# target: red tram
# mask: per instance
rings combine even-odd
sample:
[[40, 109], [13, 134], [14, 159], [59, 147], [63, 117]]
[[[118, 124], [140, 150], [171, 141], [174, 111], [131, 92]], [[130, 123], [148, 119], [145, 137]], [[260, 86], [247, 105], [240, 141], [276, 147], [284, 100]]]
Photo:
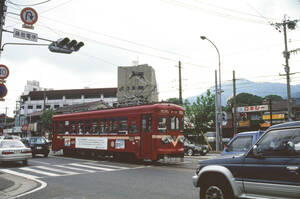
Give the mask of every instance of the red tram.
[[182, 107], [172, 104], [163, 103], [159, 104], [152, 104], [129, 107], [117, 108], [67, 114], [57, 115], [53, 116], [53, 131], [52, 150], [57, 151], [62, 149], [65, 154], [75, 153], [99, 155], [112, 155], [116, 157], [124, 158], [133, 157], [139, 160], [148, 160], [155, 161], [160, 159], [179, 158], [182, 162], [184, 155], [184, 140], [183, 131], [184, 111]]

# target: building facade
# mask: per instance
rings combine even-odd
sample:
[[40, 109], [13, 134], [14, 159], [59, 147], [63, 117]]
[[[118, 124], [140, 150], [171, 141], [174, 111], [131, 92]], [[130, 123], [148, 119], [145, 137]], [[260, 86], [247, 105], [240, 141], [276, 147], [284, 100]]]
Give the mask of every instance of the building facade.
[[39, 87], [39, 83], [35, 81], [28, 81], [23, 94], [21, 97], [19, 111], [17, 110], [20, 115], [24, 115], [25, 117], [29, 114], [47, 109], [52, 109], [54, 110], [66, 106], [85, 103], [98, 101], [102, 101], [112, 106], [117, 100], [116, 93], [117, 95], [117, 88], [93, 88], [79, 89], [57, 90], [51, 90], [43, 89]]
[[119, 104], [146, 103], [153, 103], [158, 101], [158, 96], [156, 78], [154, 69], [146, 64], [142, 65], [133, 66], [125, 67], [118, 67], [118, 89], [117, 96]]

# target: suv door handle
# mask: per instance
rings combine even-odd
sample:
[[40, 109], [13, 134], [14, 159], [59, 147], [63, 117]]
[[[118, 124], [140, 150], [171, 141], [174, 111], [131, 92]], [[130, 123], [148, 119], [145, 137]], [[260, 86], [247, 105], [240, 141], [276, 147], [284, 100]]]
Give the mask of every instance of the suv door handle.
[[297, 166], [287, 166], [286, 169], [290, 171], [295, 171], [299, 169]]

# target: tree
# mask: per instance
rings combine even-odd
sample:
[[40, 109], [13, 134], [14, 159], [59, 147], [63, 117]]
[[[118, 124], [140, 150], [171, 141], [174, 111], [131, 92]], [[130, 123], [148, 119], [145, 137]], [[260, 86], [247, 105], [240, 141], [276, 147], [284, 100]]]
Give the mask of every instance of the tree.
[[166, 100], [167, 102], [175, 104], [180, 105], [180, 102], [178, 98], [170, 98]]
[[273, 101], [281, 101], [284, 99], [280, 96], [276, 95], [267, 95], [269, 96], [265, 96], [264, 99], [271, 99]]
[[203, 95], [199, 97], [197, 97], [196, 101], [191, 104], [186, 100], [184, 104], [185, 110], [185, 115], [192, 124], [193, 122], [195, 134], [199, 136], [200, 133], [201, 135], [201, 132], [205, 132], [209, 129], [215, 128], [215, 95], [210, 92], [210, 90], [207, 90], [206, 95]]
[[[263, 99], [265, 98], [259, 97], [259, 96], [248, 93], [241, 93], [236, 96], [237, 103], [237, 107], [241, 106], [245, 106], [260, 105], [263, 103]], [[227, 111], [231, 111], [231, 110], [233, 106], [233, 97], [227, 101], [227, 105], [225, 109]]]
[[50, 109], [50, 110], [43, 111], [45, 112], [41, 115], [41, 119], [43, 132], [48, 131], [52, 130], [51, 129], [52, 123], [52, 118], [54, 113], [53, 110]]

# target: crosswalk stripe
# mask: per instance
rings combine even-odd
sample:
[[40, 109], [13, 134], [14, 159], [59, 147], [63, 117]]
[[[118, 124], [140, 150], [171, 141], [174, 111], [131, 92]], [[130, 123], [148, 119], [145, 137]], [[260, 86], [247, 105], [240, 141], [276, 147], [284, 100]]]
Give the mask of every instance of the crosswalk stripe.
[[55, 167], [59, 167], [73, 170], [81, 171], [88, 172], [93, 173], [91, 172], [95, 172], [97, 171], [85, 169], [72, 167], [73, 166], [61, 165], [55, 165]]
[[[73, 172], [71, 171], [67, 171], [59, 169], [52, 168], [44, 166], [36, 166], [33, 168], [38, 168], [42, 169], [56, 172], [63, 173], [70, 175], [75, 175], [80, 173]], [[55, 164], [54, 166], [56, 166]]]
[[110, 168], [121, 169], [128, 169], [128, 167], [122, 167], [110, 165], [101, 164], [86, 162], [88, 163], [84, 163], [84, 164], [98, 166], [102, 166]]
[[28, 179], [35, 179], [40, 178], [40, 177], [28, 174], [26, 174], [18, 172], [8, 169], [1, 169], [0, 171], [14, 175], [20, 176]]
[[88, 168], [93, 169], [105, 171], [113, 171], [116, 169], [111, 169], [107, 168], [99, 167], [92, 166], [80, 164], [74, 163], [70, 163], [72, 164], [67, 164], [70, 165], [75, 166]]
[[40, 174], [50, 176], [62, 176], [57, 174], [52, 173], [39, 170], [26, 167], [27, 168], [20, 168], [21, 170], [30, 171], [31, 172]]

